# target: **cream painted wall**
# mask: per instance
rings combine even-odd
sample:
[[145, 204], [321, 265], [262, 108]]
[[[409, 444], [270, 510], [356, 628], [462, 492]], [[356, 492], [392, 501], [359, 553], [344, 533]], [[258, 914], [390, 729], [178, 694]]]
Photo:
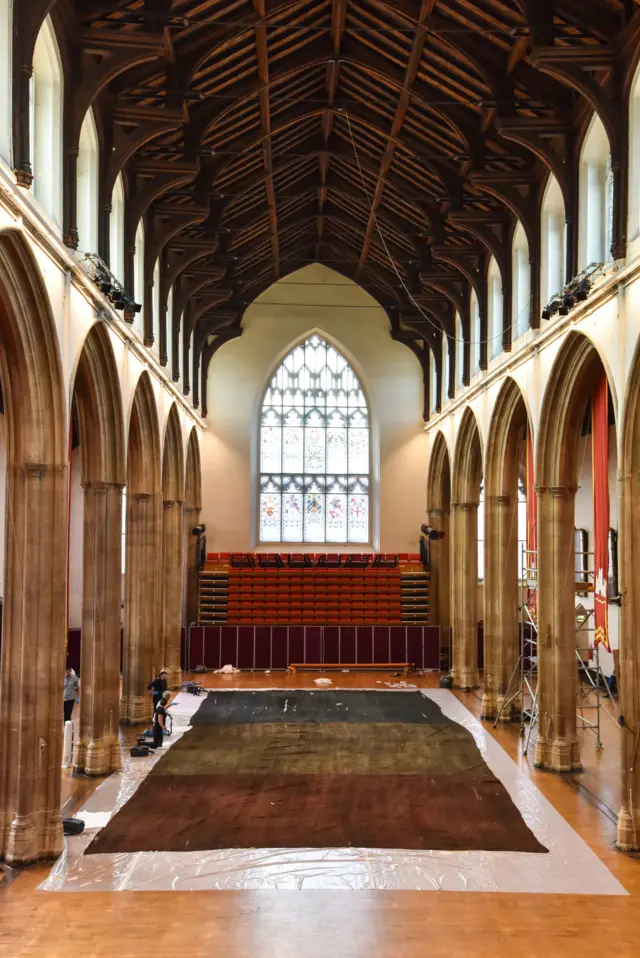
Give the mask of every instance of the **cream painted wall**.
[[[325, 266], [312, 264], [284, 278], [260, 296], [244, 315], [242, 336], [224, 345], [212, 358], [208, 378], [208, 428], [202, 436], [203, 520], [207, 525], [208, 548], [213, 551], [247, 550], [256, 547], [258, 414], [262, 396], [271, 373], [295, 342], [317, 329], [341, 350], [360, 376], [371, 406], [374, 436], [373, 448], [379, 450], [373, 484], [379, 491], [379, 519], [374, 524], [374, 547], [386, 551], [417, 551], [420, 525], [425, 515], [426, 438], [422, 419], [423, 389], [419, 360], [404, 346], [391, 339], [387, 314], [358, 286]], [[318, 552], [317, 544], [307, 548]]]

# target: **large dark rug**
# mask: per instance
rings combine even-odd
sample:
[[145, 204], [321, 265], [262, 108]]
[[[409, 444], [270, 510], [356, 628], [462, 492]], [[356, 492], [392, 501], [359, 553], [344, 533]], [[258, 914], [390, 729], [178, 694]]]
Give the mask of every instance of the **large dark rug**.
[[226, 848], [363, 847], [410, 849], [546, 852], [526, 825], [506, 790], [484, 762], [471, 733], [445, 716], [434, 702], [417, 692], [333, 691], [221, 692], [209, 693], [192, 719], [193, 728], [171, 747], [124, 806], [90, 844], [86, 854], [149, 851], [184, 851]]

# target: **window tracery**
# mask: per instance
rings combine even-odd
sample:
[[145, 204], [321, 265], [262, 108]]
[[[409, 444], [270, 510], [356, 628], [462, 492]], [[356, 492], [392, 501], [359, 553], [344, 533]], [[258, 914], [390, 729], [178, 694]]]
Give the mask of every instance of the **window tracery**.
[[321, 336], [314, 334], [291, 350], [273, 376], [263, 400], [260, 423], [260, 462], [259, 537], [261, 542], [369, 543], [370, 423], [368, 405], [359, 379], [345, 358]]

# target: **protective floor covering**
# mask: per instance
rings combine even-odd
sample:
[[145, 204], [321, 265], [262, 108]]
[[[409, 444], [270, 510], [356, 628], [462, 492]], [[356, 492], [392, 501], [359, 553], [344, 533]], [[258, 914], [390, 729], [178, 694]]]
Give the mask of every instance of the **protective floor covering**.
[[528, 829], [508, 793], [484, 762], [471, 733], [444, 715], [437, 705], [417, 692], [299, 691], [289, 694], [270, 692], [210, 693], [192, 719], [193, 727], [154, 767], [146, 781], [90, 845], [87, 854], [157, 851], [175, 852], [229, 848], [372, 847], [386, 848], [547, 852]]
[[[160, 760], [160, 755], [134, 760], [125, 754], [123, 769], [100, 785], [77, 815], [86, 822], [85, 834], [65, 840], [65, 851], [39, 889], [46, 891], [151, 891], [297, 889], [472, 891], [597, 895], [626, 895], [624, 888], [487, 731], [448, 690], [422, 691], [425, 702], [438, 704], [444, 716], [470, 731], [486, 765], [505, 787], [534, 837], [550, 851], [546, 853], [385, 849], [376, 847], [219, 849], [206, 851], [85, 854], [88, 845], [134, 794]], [[166, 760], [187, 731], [201, 700], [181, 692], [172, 708], [175, 734], [167, 741]]]

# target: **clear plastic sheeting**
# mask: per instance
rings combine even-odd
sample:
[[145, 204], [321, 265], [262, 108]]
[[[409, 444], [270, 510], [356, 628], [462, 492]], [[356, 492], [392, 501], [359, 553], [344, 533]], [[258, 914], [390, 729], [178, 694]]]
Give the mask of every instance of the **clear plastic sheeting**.
[[[319, 849], [236, 849], [186, 853], [136, 853], [83, 856], [96, 833], [132, 794], [160, 755], [138, 760], [127, 758], [122, 771], [101, 784], [78, 815], [87, 822], [84, 835], [67, 838], [65, 851], [40, 889], [46, 891], [95, 891], [351, 889], [475, 891], [626, 895], [625, 889], [470, 712], [448, 690], [431, 690], [422, 692], [436, 702], [447, 716], [467, 728], [473, 735], [488, 766], [503, 783], [530, 828], [549, 853], [411, 851], [382, 849], [337, 848]], [[174, 734], [166, 743], [170, 744], [189, 728], [189, 720], [200, 702], [197, 697], [181, 693], [173, 706]]]

